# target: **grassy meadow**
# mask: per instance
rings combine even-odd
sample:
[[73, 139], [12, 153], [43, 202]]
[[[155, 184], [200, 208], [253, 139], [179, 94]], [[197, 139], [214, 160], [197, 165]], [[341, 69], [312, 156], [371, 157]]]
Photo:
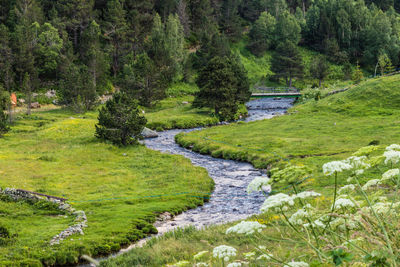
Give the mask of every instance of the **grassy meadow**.
[[[314, 190], [323, 194], [312, 202], [317, 210], [330, 208], [334, 184], [333, 177], [325, 177], [322, 172], [322, 165], [329, 161], [345, 159], [360, 148], [372, 143], [380, 145], [375, 154], [381, 154], [386, 146], [393, 143], [400, 143], [400, 75], [394, 76], [368, 80], [345, 92], [327, 97], [319, 101], [311, 100], [304, 104], [297, 105], [290, 109], [288, 114], [268, 120], [246, 123], [237, 123], [225, 126], [219, 126], [178, 136], [177, 141], [182, 145], [199, 152], [217, 157], [247, 161], [260, 168], [281, 167], [288, 161], [296, 165], [305, 165], [313, 169], [310, 178], [300, 185], [302, 190]], [[250, 236], [225, 234], [226, 229], [234, 224], [212, 226], [200, 231], [190, 228], [167, 234], [161, 238], [153, 239], [142, 248], [137, 248], [114, 259], [102, 262], [102, 266], [192, 266], [193, 262], [209, 262], [210, 266], [224, 266], [209, 261], [213, 248], [223, 244], [235, 247], [237, 251], [237, 259], [245, 260], [245, 252], [254, 251], [253, 247], [261, 245], [266, 246], [268, 251], [277, 257], [288, 261], [295, 259], [307, 262], [312, 266], [335, 266], [333, 265], [322, 265], [312, 261], [317, 257], [301, 239], [296, 239], [296, 233], [279, 220], [279, 216], [262, 214], [251, 218], [267, 226], [262, 235]], [[365, 172], [362, 183], [368, 179], [380, 178], [381, 174], [387, 170], [387, 167], [373, 168]], [[193, 256], [200, 251], [208, 251], [203, 259], [193, 260]], [[340, 186], [346, 183], [347, 175], [340, 175], [337, 180]], [[283, 266], [279, 264], [268, 264], [258, 261], [258, 263], [250, 266]], [[360, 261], [359, 265], [344, 265], [347, 266], [366, 266], [362, 261], [362, 255], [352, 255]], [[385, 196], [378, 192], [371, 194], [375, 197]], [[292, 193], [291, 190], [281, 190], [285, 193]], [[363, 246], [369, 246], [368, 242], [362, 242]], [[293, 239], [285, 239], [286, 236], [293, 236]], [[174, 265], [179, 261], [182, 265]]]
[[[34, 112], [31, 116], [19, 115], [10, 132], [0, 139], [0, 187], [19, 188], [66, 198], [75, 209], [85, 211], [88, 218], [88, 227], [84, 229], [85, 235], [81, 236], [75, 235], [60, 244], [52, 247], [48, 244], [51, 238], [74, 223], [72, 218], [55, 210], [37, 207], [25, 202], [11, 202], [6, 199], [0, 200], [0, 221], [10, 232], [13, 237], [10, 242], [0, 245], [0, 266], [30, 266], [75, 264], [81, 254], [96, 255], [108, 254], [154, 231], [152, 224], [158, 214], [167, 211], [175, 214], [203, 203], [202, 198], [187, 197], [183, 192], [194, 192], [200, 196], [211, 191], [213, 187], [213, 182], [204, 169], [193, 166], [190, 161], [181, 156], [169, 155], [150, 150], [142, 146], [119, 148], [107, 143], [102, 143], [94, 137], [94, 126], [97, 121], [97, 112], [77, 114], [61, 109]], [[156, 116], [149, 111], [149, 121], [156, 121], [168, 116], [159, 111]]]

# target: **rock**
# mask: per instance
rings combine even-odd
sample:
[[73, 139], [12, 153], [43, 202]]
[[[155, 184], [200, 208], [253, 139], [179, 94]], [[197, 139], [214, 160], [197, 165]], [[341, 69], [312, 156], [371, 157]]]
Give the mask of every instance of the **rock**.
[[186, 101], [185, 101], [184, 101], [181, 103], [186, 105], [190, 103]]
[[100, 101], [101, 104], [105, 104], [108, 100], [112, 99], [112, 95], [101, 95], [103, 96], [99, 97]]
[[56, 96], [56, 91], [54, 90], [50, 90], [46, 92], [45, 95], [47, 98], [55, 98]]
[[37, 93], [32, 93], [32, 97], [36, 97], [40, 94]]
[[159, 136], [157, 133], [157, 132], [154, 131], [145, 127], [142, 132], [142, 136], [145, 138], [155, 138]]
[[18, 102], [21, 104], [24, 104], [25, 103], [25, 99], [20, 98], [19, 100], [18, 98]]
[[36, 109], [41, 107], [41, 106], [38, 102], [34, 102], [30, 104], [30, 108], [32, 109]]

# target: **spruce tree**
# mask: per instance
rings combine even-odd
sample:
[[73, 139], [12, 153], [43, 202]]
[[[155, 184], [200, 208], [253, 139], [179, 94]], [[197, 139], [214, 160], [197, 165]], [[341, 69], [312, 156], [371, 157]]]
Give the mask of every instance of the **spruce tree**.
[[7, 119], [7, 115], [4, 111], [6, 110], [9, 105], [10, 100], [9, 95], [3, 88], [1, 84], [0, 85], [0, 137], [9, 130]]
[[304, 68], [301, 55], [299, 51], [297, 46], [293, 43], [289, 41], [280, 44], [277, 48], [275, 53], [272, 58], [271, 63], [271, 69], [277, 77], [281, 77], [285, 79], [287, 86], [292, 87], [292, 82], [293, 78], [300, 78], [303, 76]]
[[238, 110], [238, 106], [248, 101], [251, 94], [249, 90], [249, 83], [246, 72], [238, 59], [233, 57], [230, 58], [217, 56], [210, 60], [206, 67], [201, 70], [196, 82], [200, 89], [200, 91], [197, 95], [194, 102], [194, 106], [201, 107], [208, 107], [212, 108], [217, 116], [222, 120], [233, 120]]
[[315, 61], [313, 61], [310, 67], [310, 73], [313, 78], [318, 79], [319, 83], [319, 87], [321, 87], [322, 83], [322, 82], [329, 74], [329, 67], [328, 63], [325, 58], [325, 57], [321, 55], [322, 56], [318, 56]]
[[146, 118], [140, 115], [137, 102], [124, 93], [118, 93], [113, 95], [113, 96], [99, 112], [98, 121], [96, 128], [95, 136], [98, 138], [111, 141], [113, 144], [125, 146], [135, 144], [137, 144], [138, 140], [141, 136], [141, 134], [147, 122]]

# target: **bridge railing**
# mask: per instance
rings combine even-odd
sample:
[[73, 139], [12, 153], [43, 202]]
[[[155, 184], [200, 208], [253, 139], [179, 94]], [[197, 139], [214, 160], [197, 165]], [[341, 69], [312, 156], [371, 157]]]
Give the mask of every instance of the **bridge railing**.
[[252, 89], [252, 93], [269, 93], [273, 94], [274, 93], [299, 93], [299, 91], [297, 88], [291, 87], [263, 87], [257, 86], [259, 87], [255, 87]]

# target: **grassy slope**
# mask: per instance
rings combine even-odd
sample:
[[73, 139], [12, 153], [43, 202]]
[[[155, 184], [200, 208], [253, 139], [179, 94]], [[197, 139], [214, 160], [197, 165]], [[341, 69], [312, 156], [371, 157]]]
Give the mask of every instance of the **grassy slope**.
[[[279, 83], [269, 81], [267, 78], [273, 74], [270, 68], [273, 51], [267, 51], [263, 56], [259, 57], [253, 55], [250, 51], [246, 49], [247, 41], [248, 40], [244, 39], [233, 46], [233, 51], [238, 54], [244, 66], [248, 73], [248, 76], [252, 85], [262, 82], [266, 85], [274, 87], [279, 86], [286, 86], [283, 80]], [[305, 76], [303, 80], [294, 80], [294, 87], [302, 88], [314, 83], [318, 85], [318, 81], [310, 78], [309, 68], [314, 58], [319, 55], [319, 53], [303, 47], [299, 47], [303, 60], [303, 64], [305, 67]], [[342, 67], [338, 65], [328, 62], [330, 69], [330, 74], [324, 82], [324, 84], [332, 84], [343, 78]]]
[[[366, 145], [373, 140], [379, 140], [382, 145], [386, 145], [399, 142], [400, 138], [400, 75], [374, 80], [370, 80], [346, 92], [329, 97], [318, 102], [313, 101], [302, 105], [296, 106], [290, 110], [290, 115], [279, 117], [273, 119], [245, 124], [236, 124], [208, 129], [186, 135], [180, 138], [181, 143], [193, 145], [198, 150], [207, 151], [216, 155], [228, 158], [235, 158], [239, 155], [247, 155], [244, 159], [262, 166], [279, 162], [267, 161], [277, 158], [272, 152], [277, 152], [286, 158], [291, 158], [292, 163], [305, 164], [314, 168], [314, 179], [309, 180], [304, 186], [326, 194], [330, 193], [333, 184], [332, 180], [321, 175], [321, 165], [327, 161], [344, 158], [362, 146]], [[141, 264], [147, 266], [159, 266], [183, 260], [191, 260], [194, 254], [203, 250], [212, 251], [213, 247], [223, 244], [227, 244], [237, 248], [239, 257], [244, 259], [243, 252], [248, 252], [254, 246], [254, 242], [259, 245], [265, 245], [272, 254], [286, 260], [297, 259], [309, 261], [312, 255], [301, 242], [277, 242], [267, 237], [281, 239], [280, 231], [289, 231], [281, 224], [279, 228], [271, 227], [267, 228], [265, 234], [255, 241], [250, 237], [224, 234], [229, 225], [214, 226], [201, 231], [197, 231], [191, 228], [175, 233], [168, 234], [160, 239], [151, 241], [145, 247], [136, 249], [124, 255], [102, 263], [103, 266], [131, 266]], [[330, 204], [329, 199], [322, 197], [316, 201], [315, 207], [326, 207]], [[262, 215], [254, 218], [267, 225], [276, 218]], [[368, 179], [377, 178], [377, 172], [373, 170], [366, 172]], [[203, 137], [207, 137], [219, 142], [206, 142]], [[270, 152], [256, 151], [252, 150], [260, 148]], [[256, 159], [265, 157], [265, 161]], [[262, 264], [256, 266], [266, 266]], [[310, 157], [301, 157], [305, 155]]]
[[[307, 164], [314, 168], [316, 177], [321, 177], [320, 167], [323, 162], [348, 156], [359, 148], [367, 145], [374, 140], [378, 140], [383, 146], [400, 140], [400, 122], [398, 118], [400, 111], [400, 75], [390, 77], [369, 80], [346, 92], [334, 95], [318, 101], [310, 101], [303, 105], [294, 106], [287, 115], [267, 120], [245, 124], [239, 123], [204, 130], [178, 136], [177, 140], [184, 146], [218, 157], [248, 161], [258, 167], [265, 168], [274, 163], [278, 163], [282, 158], [288, 159], [294, 163]], [[320, 182], [312, 186], [323, 187], [328, 183], [323, 179], [316, 179]]]
[[[100, 142], [94, 138], [94, 126], [97, 114], [91, 113], [80, 117], [61, 109], [36, 113], [30, 117], [25, 117], [18, 120], [12, 131], [0, 139], [0, 187], [15, 187], [68, 198], [74, 208], [84, 210], [88, 217], [88, 225], [83, 236], [75, 236], [50, 250], [47, 242], [55, 235], [72, 223], [73, 218], [68, 218], [46, 215], [41, 216], [39, 211], [33, 207], [21, 208], [27, 204], [0, 202], [0, 220], [12, 233], [18, 235], [12, 243], [0, 247], [0, 262], [9, 260], [15, 263], [19, 260], [31, 258], [47, 259], [47, 263], [75, 262], [79, 253], [94, 254], [118, 249], [120, 245], [128, 242], [128, 236], [134, 229], [138, 219], [151, 222], [157, 213], [168, 211], [175, 213], [200, 204], [202, 199], [173, 194], [188, 191], [210, 192], [213, 184], [204, 169], [192, 166], [190, 161], [180, 156], [172, 156], [149, 150], [142, 146], [136, 147], [120, 148]], [[146, 196], [171, 194], [173, 196], [150, 198]], [[129, 236], [133, 240], [147, 230]]]

